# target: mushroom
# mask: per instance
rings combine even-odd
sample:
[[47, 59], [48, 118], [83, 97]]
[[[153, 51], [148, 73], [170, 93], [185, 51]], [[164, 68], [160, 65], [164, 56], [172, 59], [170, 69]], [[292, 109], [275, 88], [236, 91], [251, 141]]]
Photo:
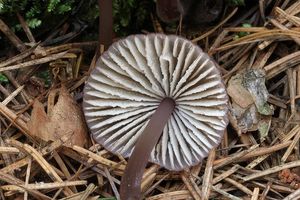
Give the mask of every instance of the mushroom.
[[[129, 192], [133, 187], [139, 187], [143, 171], [148, 160], [172, 171], [178, 171], [197, 164], [206, 157], [211, 149], [219, 144], [228, 122], [227, 115], [227, 94], [216, 63], [196, 45], [185, 39], [174, 35], [149, 34], [147, 35], [133, 35], [114, 43], [99, 59], [96, 67], [92, 72], [85, 86], [84, 93], [83, 108], [88, 126], [95, 140], [111, 152], [120, 154], [124, 157], [129, 157], [133, 154], [136, 159], [145, 159], [144, 163], [140, 162], [143, 169], [139, 169], [136, 165], [139, 161], [130, 158], [122, 181], [127, 194], [121, 199], [129, 199], [135, 195], [133, 190]], [[130, 171], [129, 166], [135, 167], [142, 173], [131, 171], [136, 179], [129, 176], [126, 172]], [[149, 152], [142, 152], [143, 148], [142, 143], [145, 149], [149, 149]], [[144, 136], [148, 134], [147, 141], [143, 140]], [[121, 197], [123, 192], [121, 183]], [[140, 150], [135, 151], [135, 147]]]
[[156, 5], [156, 10], [158, 17], [164, 22], [168, 22], [166, 23], [177, 21], [180, 17], [180, 13], [178, 7], [179, 0], [157, 0]]
[[181, 15], [183, 19], [183, 23], [187, 25], [191, 28], [195, 28], [197, 26], [214, 22], [222, 15], [224, 8], [224, 0], [156, 0], [156, 8], [157, 16], [164, 22], [168, 23], [176, 21], [180, 19]]

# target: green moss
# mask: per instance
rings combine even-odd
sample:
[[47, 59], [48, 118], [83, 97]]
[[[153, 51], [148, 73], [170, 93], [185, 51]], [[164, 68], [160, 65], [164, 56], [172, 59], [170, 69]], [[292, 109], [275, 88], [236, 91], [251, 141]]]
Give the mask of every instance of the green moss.
[[[54, 16], [60, 15], [64, 15], [70, 13], [71, 11], [80, 0], [70, 0], [66, 1], [56, 0], [47, 0], [43, 1], [33, 0], [0, 0], [0, 12], [1, 16], [8, 17], [14, 17], [16, 12], [18, 12], [22, 14], [31, 29], [35, 29], [41, 26], [45, 22], [47, 24], [52, 21]], [[17, 25], [18, 27], [18, 21], [13, 18], [10, 22], [12, 29], [18, 30]]]
[[[250, 34], [249, 32], [240, 32], [236, 34], [235, 34], [233, 39], [236, 40], [242, 37], [246, 36]], [[252, 27], [252, 25], [248, 23], [244, 23], [243, 22], [242, 27], [248, 28]]]
[[[81, 39], [92, 40], [97, 39], [98, 33], [98, 18], [99, 14], [98, 1], [96, 0], [16, 0], [0, 0], [0, 16], [11, 29], [16, 32], [19, 37], [23, 40], [22, 36], [24, 36], [22, 28], [15, 14], [19, 12], [24, 18], [34, 35], [34, 36], [39, 35], [53, 31], [53, 28], [57, 26], [62, 20], [67, 19], [69, 24], [76, 21], [81, 23], [86, 27], [86, 31], [82, 34]], [[154, 1], [144, 0], [113, 0], [114, 30], [117, 36], [124, 36], [140, 32], [144, 29], [152, 32], [152, 24], [150, 18], [150, 13], [154, 11], [155, 5]]]
[[114, 26], [114, 30], [117, 34], [118, 35], [123, 36], [128, 35], [132, 33], [140, 32], [141, 28], [145, 28], [144, 27], [148, 29], [147, 24], [149, 24], [150, 20], [150, 12], [154, 6], [154, 2], [153, 1], [145, 0], [113, 0], [113, 4]]

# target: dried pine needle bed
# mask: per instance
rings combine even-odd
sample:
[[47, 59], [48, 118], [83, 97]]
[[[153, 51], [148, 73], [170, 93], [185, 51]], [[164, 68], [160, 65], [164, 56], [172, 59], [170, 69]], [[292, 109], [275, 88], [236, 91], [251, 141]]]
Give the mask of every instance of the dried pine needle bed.
[[[300, 128], [299, 100], [300, 96], [300, 2], [296, 0], [285, 0], [271, 5], [269, 1], [261, 1], [256, 8], [248, 11], [240, 19], [235, 19], [238, 9], [228, 10], [218, 25], [200, 33], [184, 35], [203, 48], [219, 65], [230, 100], [229, 125], [219, 146], [211, 151], [208, 157], [200, 164], [181, 172], [171, 172], [156, 165], [149, 163], [142, 179], [142, 195], [146, 200], [185, 199], [205, 200], [210, 199], [247, 199], [251, 200], [300, 199], [300, 152], [299, 148]], [[0, 58], [0, 73], [8, 79], [6, 83], [0, 85], [0, 199], [61, 199], [76, 200], [90, 199], [108, 200], [119, 199], [119, 187], [127, 162], [121, 155], [113, 155], [90, 138], [81, 115], [82, 89], [90, 71], [95, 65], [97, 52], [93, 58], [83, 57], [88, 53], [95, 51], [97, 42], [68, 43], [56, 46], [45, 46], [36, 42], [22, 16], [18, 16], [26, 34], [32, 45], [28, 46], [14, 34], [4, 21], [0, 19], [0, 29], [16, 48], [20, 52], [13, 56]], [[48, 87], [37, 74], [44, 69], [52, 76], [52, 84]], [[162, 33], [163, 29], [154, 16], [153, 21], [155, 31]], [[272, 11], [271, 17], [265, 16], [265, 7]], [[264, 26], [257, 26], [258, 19], [265, 20]], [[252, 26], [240, 26], [247, 19]], [[58, 124], [68, 124], [64, 129]], [[69, 117], [71, 112], [77, 117]], [[83, 63], [83, 58], [90, 60]], [[73, 137], [79, 138], [75, 140], [69, 140]]]

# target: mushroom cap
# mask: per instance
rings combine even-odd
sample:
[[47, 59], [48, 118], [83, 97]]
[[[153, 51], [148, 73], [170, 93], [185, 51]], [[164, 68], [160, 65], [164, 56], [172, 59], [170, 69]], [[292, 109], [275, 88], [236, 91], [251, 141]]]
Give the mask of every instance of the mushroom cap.
[[178, 1], [176, 0], [157, 0], [156, 5], [156, 11], [158, 16], [162, 21], [167, 23], [177, 21], [180, 17], [180, 13], [178, 7]]
[[86, 84], [84, 90], [83, 108], [88, 126], [95, 140], [112, 153], [120, 154], [124, 157], [130, 157], [138, 137], [142, 134], [151, 116], [164, 98], [171, 97], [176, 103], [175, 108], [164, 129], [161, 137], [151, 153], [149, 161], [171, 170], [177, 171], [197, 164], [206, 157], [211, 149], [219, 144], [228, 123], [227, 113], [228, 109], [228, 99], [225, 88], [215, 62], [196, 45], [185, 39], [174, 35], [150, 34], [146, 35], [133, 35], [114, 43], [99, 59]]

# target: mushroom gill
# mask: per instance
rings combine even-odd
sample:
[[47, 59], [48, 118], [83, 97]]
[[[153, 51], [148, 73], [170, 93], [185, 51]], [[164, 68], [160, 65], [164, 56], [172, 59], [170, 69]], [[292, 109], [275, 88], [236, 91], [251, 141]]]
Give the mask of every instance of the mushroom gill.
[[129, 157], [132, 153], [138, 138], [142, 134], [150, 119], [162, 100], [166, 98], [172, 98], [175, 102], [175, 108], [163, 129], [162, 135], [153, 149], [150, 156], [149, 161], [171, 170], [180, 170], [195, 165], [208, 155], [209, 151], [219, 144], [228, 122], [227, 117], [227, 95], [215, 62], [197, 46], [185, 39], [174, 35], [149, 34], [130, 36], [113, 44], [99, 59], [96, 67], [92, 72], [85, 86], [83, 106], [87, 123], [95, 140], [111, 152], [120, 154], [125, 157]]

